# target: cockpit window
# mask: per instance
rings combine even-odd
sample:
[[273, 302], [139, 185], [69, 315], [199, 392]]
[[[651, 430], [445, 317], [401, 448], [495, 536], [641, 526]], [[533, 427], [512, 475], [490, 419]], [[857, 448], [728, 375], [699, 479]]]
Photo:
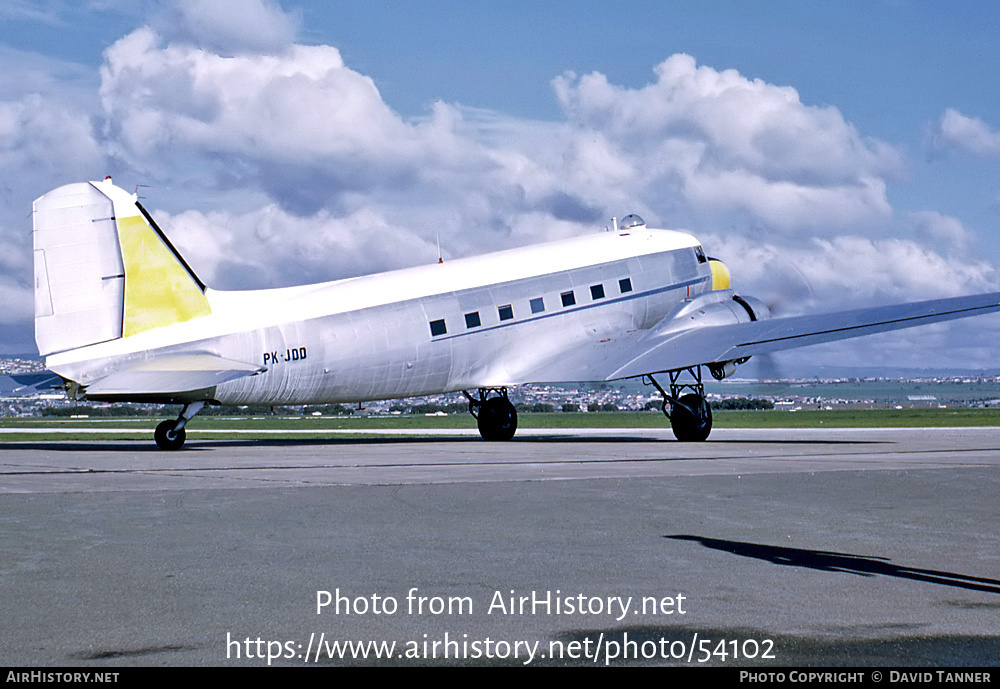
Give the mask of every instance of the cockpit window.
[[697, 258], [699, 263], [706, 263], [708, 259], [707, 258], [701, 246], [697, 246], [695, 250]]

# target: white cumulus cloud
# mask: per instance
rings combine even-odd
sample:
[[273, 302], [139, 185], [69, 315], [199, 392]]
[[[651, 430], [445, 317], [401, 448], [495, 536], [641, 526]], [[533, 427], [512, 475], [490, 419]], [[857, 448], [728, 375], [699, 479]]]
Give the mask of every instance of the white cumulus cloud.
[[713, 215], [737, 210], [777, 231], [793, 234], [803, 231], [826, 232], [862, 223], [882, 224], [892, 212], [885, 195], [885, 178], [898, 174], [902, 168], [901, 156], [886, 142], [862, 139], [834, 107], [805, 106], [794, 89], [748, 79], [734, 70], [717, 71], [681, 53], [655, 67], [656, 81], [639, 90], [612, 85], [603, 74], [565, 75], [554, 80], [555, 91], [570, 123], [583, 132], [597, 132], [608, 140], [617, 155], [632, 162], [632, 182], [652, 194], [652, 186], [671, 191], [697, 210]]
[[734, 288], [758, 296], [771, 303], [779, 303], [785, 311], [834, 310], [853, 304], [896, 303], [984, 292], [996, 289], [997, 271], [987, 261], [975, 261], [960, 257], [945, 257], [923, 244], [912, 240], [897, 238], [876, 239], [855, 235], [842, 235], [830, 238], [813, 238], [805, 244], [793, 245], [759, 241], [753, 238], [732, 235], [724, 237], [706, 236], [706, 246], [729, 265], [734, 276]]
[[180, 42], [189, 42], [201, 48], [227, 56], [250, 53], [274, 53], [291, 47], [298, 33], [299, 19], [295, 13], [284, 11], [274, 0], [178, 0], [170, 4], [151, 22], [156, 28], [170, 39]]
[[969, 230], [956, 218], [942, 214], [936, 211], [919, 211], [908, 214], [908, 220], [919, 238], [937, 247], [942, 248], [948, 253], [960, 256], [966, 254], [976, 241], [975, 234]]
[[932, 133], [932, 147], [937, 150], [957, 149], [978, 157], [991, 158], [1000, 158], [1000, 133], [980, 119], [966, 116], [954, 109], [948, 108], [935, 126]]

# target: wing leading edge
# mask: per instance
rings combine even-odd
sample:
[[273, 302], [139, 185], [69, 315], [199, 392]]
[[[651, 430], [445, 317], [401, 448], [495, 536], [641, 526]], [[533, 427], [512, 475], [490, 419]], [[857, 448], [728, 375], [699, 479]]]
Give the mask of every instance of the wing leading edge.
[[821, 314], [771, 319], [725, 325], [693, 327], [681, 330], [673, 329], [668, 321], [632, 345], [629, 360], [607, 376], [608, 380], [641, 376], [646, 374], [686, 368], [698, 365], [736, 360], [753, 355], [845, 339], [1000, 311], [1000, 292], [926, 301]]

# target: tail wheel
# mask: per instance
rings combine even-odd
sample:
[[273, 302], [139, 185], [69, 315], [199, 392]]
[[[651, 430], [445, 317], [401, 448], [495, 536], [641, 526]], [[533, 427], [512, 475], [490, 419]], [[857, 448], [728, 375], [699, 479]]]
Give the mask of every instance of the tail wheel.
[[182, 428], [179, 430], [175, 431], [176, 421], [172, 420], [167, 420], [159, 423], [154, 432], [154, 438], [158, 447], [163, 450], [178, 450], [184, 445], [186, 437], [186, 431]]
[[705, 441], [711, 432], [712, 424], [711, 410], [705, 398], [696, 394], [688, 394], [683, 396], [672, 406], [670, 416], [672, 430], [677, 440], [684, 442], [698, 442]]
[[478, 411], [478, 429], [483, 439], [490, 441], [508, 441], [512, 439], [517, 429], [517, 413], [513, 405], [504, 397], [492, 397], [483, 401]]

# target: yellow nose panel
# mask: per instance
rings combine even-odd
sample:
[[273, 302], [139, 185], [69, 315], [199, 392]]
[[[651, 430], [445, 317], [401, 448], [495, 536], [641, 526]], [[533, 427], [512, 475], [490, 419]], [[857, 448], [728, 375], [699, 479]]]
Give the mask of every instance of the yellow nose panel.
[[731, 275], [725, 264], [718, 260], [714, 259], [709, 259], [709, 265], [711, 270], [712, 280], [712, 290], [723, 290], [730, 288]]

